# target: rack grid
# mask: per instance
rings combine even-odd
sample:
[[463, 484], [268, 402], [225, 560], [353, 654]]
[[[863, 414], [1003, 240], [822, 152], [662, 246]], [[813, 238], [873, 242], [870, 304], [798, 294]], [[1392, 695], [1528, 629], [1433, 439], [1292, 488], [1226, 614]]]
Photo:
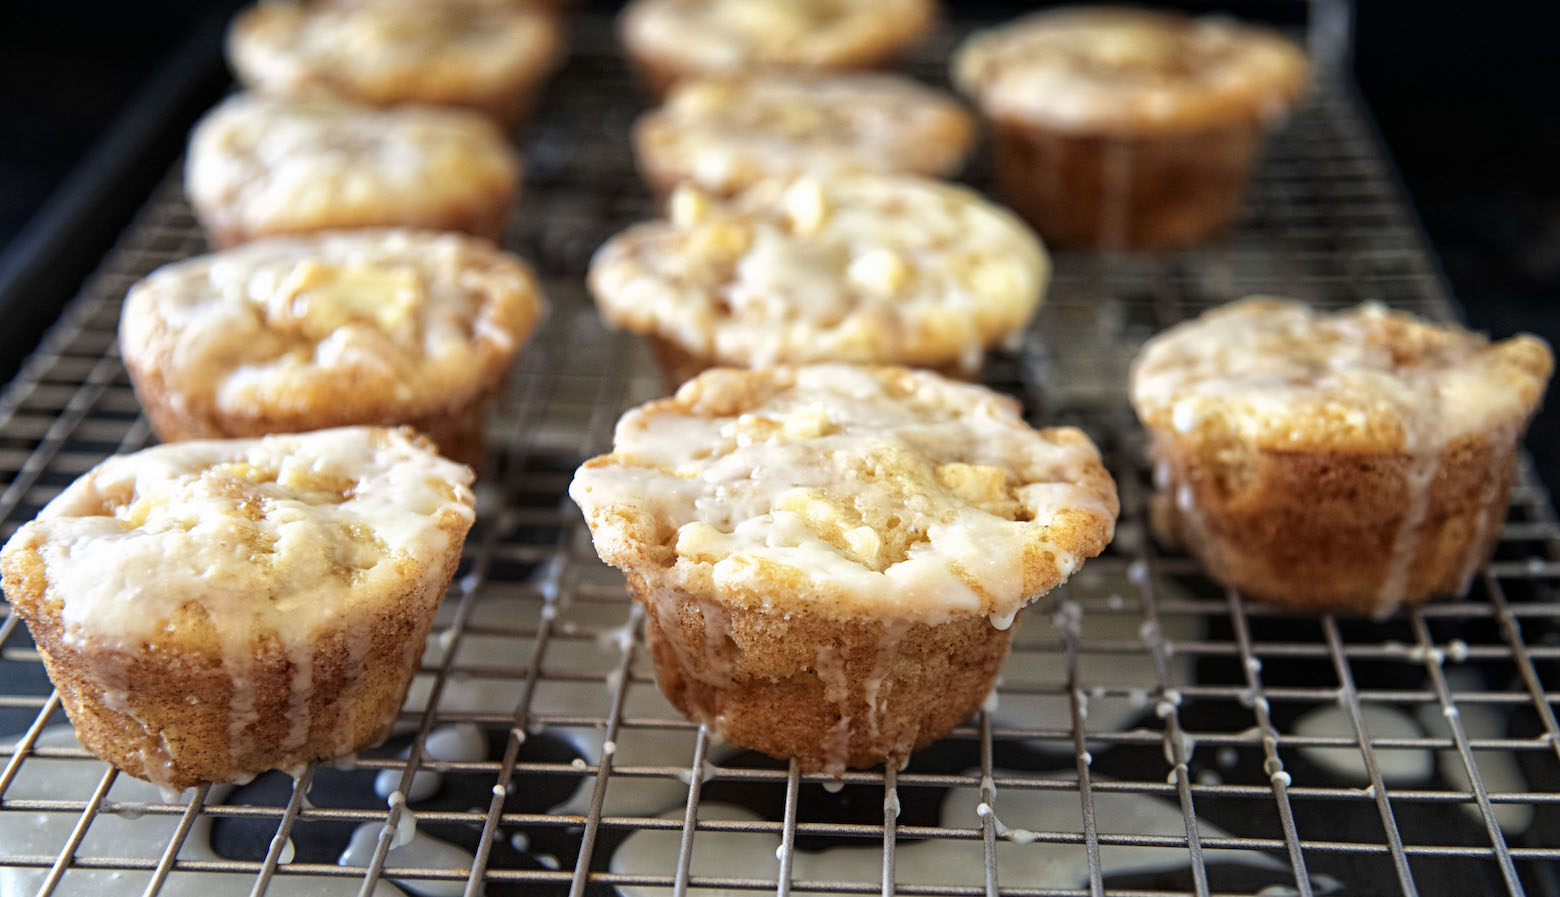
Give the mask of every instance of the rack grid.
[[[582, 20], [574, 55], [525, 142], [529, 184], [506, 244], [535, 263], [553, 307], [489, 423], [489, 467], [479, 487], [479, 517], [395, 734], [382, 750], [249, 783], [161, 796], [93, 759], [76, 746], [25, 630], [9, 612], [0, 629], [0, 893], [291, 894], [622, 894], [742, 892], [956, 895], [1560, 893], [1560, 597], [1560, 521], [1525, 461], [1496, 554], [1464, 598], [1434, 601], [1388, 619], [1284, 614], [1204, 580], [1190, 558], [1162, 550], [1147, 534], [1143, 437], [1125, 402], [1125, 367], [1147, 335], [1246, 293], [1281, 293], [1333, 308], [1373, 299], [1443, 320], [1457, 314], [1349, 84], [1329, 75], [1270, 148], [1237, 228], [1220, 246], [1156, 256], [1057, 252], [1050, 295], [1020, 349], [992, 358], [983, 379], [1020, 399], [1032, 421], [1081, 425], [1101, 447], [1122, 491], [1122, 516], [1114, 546], [1028, 615], [994, 698], [976, 718], [899, 770], [848, 771], [841, 784], [730, 746], [677, 714], [659, 694], [619, 575], [598, 563], [565, 487], [578, 462], [606, 448], [621, 410], [663, 392], [645, 347], [600, 325], [581, 284], [590, 252], [609, 235], [654, 211], [634, 172], [624, 134], [643, 102], [599, 20]], [[68, 483], [110, 453], [139, 449], [151, 439], [115, 349], [119, 300], [136, 278], [205, 247], [171, 174], [0, 397], [0, 537], [7, 537]], [[945, 33], [911, 71], [936, 83], [953, 36]], [[449, 756], [435, 745], [475, 736], [476, 752]]]

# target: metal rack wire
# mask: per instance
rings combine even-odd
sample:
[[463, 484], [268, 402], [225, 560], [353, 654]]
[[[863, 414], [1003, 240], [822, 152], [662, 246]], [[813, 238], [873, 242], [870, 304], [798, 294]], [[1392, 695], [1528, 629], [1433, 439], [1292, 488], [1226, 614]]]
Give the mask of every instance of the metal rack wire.
[[[203, 787], [172, 799], [150, 795], [59, 736], [63, 713], [14, 614], [0, 624], [0, 893], [384, 893], [387, 880], [419, 893], [683, 893], [686, 889], [947, 895], [1447, 893], [1560, 893], [1560, 597], [1560, 520], [1529, 469], [1514, 492], [1498, 552], [1465, 598], [1432, 602], [1388, 620], [1290, 615], [1254, 604], [1201, 578], [1189, 558], [1163, 552], [1145, 533], [1150, 478], [1124, 390], [1126, 366], [1144, 337], [1186, 316], [1253, 292], [1273, 292], [1335, 307], [1374, 298], [1436, 318], [1455, 313], [1348, 84], [1328, 79], [1271, 148], [1238, 228], [1221, 246], [1157, 257], [1059, 253], [1050, 297], [1019, 351], [992, 360], [986, 381], [1021, 398], [1033, 420], [1079, 424], [1101, 444], [1122, 491], [1119, 539], [1044, 608], [1030, 611], [994, 703], [903, 770], [850, 771], [837, 794], [795, 768], [723, 746], [661, 700], [618, 575], [600, 565], [564, 488], [576, 464], [607, 446], [622, 409], [662, 391], [644, 347], [601, 328], [580, 283], [589, 254], [609, 234], [652, 213], [623, 139], [641, 99], [597, 22], [586, 22], [578, 49], [526, 143], [530, 180], [508, 244], [535, 263], [554, 306], [488, 426], [493, 455], [463, 567], [442, 609], [398, 734], [385, 750], [232, 789]], [[7, 537], [65, 485], [109, 453], [141, 448], [150, 437], [114, 348], [119, 301], [135, 278], [204, 248], [173, 177], [155, 195], [0, 398], [0, 536]], [[433, 757], [429, 734], [460, 723], [478, 727], [490, 748], [480, 760]], [[1372, 733], [1383, 707], [1421, 718], [1417, 735]], [[407, 854], [408, 820], [456, 850]], [[366, 858], [338, 864], [348, 829], [368, 825]], [[1303, 719], [1339, 707], [1342, 729], [1304, 731]], [[435, 797], [405, 801], [429, 771], [443, 779]], [[937, 81], [947, 40], [914, 70]], [[376, 775], [394, 786], [390, 803], [372, 794]], [[1434, 767], [1403, 780], [1402, 758]]]

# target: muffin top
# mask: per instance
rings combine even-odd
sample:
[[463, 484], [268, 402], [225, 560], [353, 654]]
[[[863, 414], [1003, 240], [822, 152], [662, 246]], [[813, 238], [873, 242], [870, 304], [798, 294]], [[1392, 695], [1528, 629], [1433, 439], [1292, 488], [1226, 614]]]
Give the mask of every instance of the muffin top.
[[619, 326], [665, 337], [693, 353], [739, 367], [781, 362], [842, 361], [973, 365], [985, 347], [1018, 331], [1037, 308], [1049, 273], [1049, 261], [1036, 237], [1015, 216], [965, 188], [910, 176], [861, 173], [824, 179], [811, 176], [762, 182], [728, 201], [715, 200], [692, 187], [679, 187], [669, 203], [670, 219], [637, 225], [606, 242], [592, 261], [588, 283], [604, 315]]
[[1298, 301], [1253, 297], [1218, 308], [1149, 340], [1134, 363], [1130, 383], [1131, 400], [1147, 426], [1207, 440], [1237, 438], [1282, 451], [1328, 450], [1373, 453], [1432, 450], [1460, 436], [1522, 426], [1540, 401], [1553, 365], [1548, 345], [1525, 333], [1497, 343], [1453, 325], [1434, 324], [1371, 303], [1337, 314], [1320, 313]]
[[681, 82], [663, 106], [642, 116], [635, 128], [635, 144], [641, 167], [668, 179], [691, 182], [718, 194], [731, 194], [763, 178], [811, 172], [829, 174], [857, 171], [904, 172], [936, 176], [950, 173], [963, 162], [974, 136], [972, 120], [959, 104], [945, 94], [905, 78], [883, 74], [797, 73]]
[[226, 48], [230, 65], [243, 85], [262, 93], [291, 97], [337, 96], [373, 105], [472, 103], [527, 83], [557, 64], [564, 43], [555, 15], [513, 2], [377, 0], [333, 3], [261, 2], [240, 13], [230, 28]]
[[1082, 131], [1138, 131], [1195, 129], [1225, 123], [1269, 120], [1286, 114], [1305, 89], [1310, 68], [1300, 47], [1273, 31], [1216, 17], [1194, 18], [1176, 13], [1109, 7], [1083, 7], [1040, 12], [973, 36], [955, 53], [952, 69], [955, 83], [994, 117]]
[[362, 427], [242, 440], [181, 442], [108, 459], [78, 479], [17, 532], [2, 552], [6, 593], [13, 599], [42, 592], [23, 585], [41, 575], [49, 587], [44, 602], [56, 602], [66, 639], [139, 651], [204, 628], [248, 643], [254, 633], [277, 633], [286, 645], [304, 638], [359, 603], [391, 600], [457, 551], [474, 519], [471, 469], [437, 456], [427, 442], [409, 431]]
[[274, 231], [304, 231], [318, 228], [322, 222], [395, 224], [398, 219], [416, 218], [430, 208], [472, 205], [491, 196], [514, 193], [520, 178], [519, 160], [500, 132], [484, 118], [463, 110], [406, 107], [380, 110], [330, 99], [291, 101], [241, 94], [224, 101], [205, 116], [192, 133], [185, 173], [185, 190], [215, 225]]
[[569, 493], [584, 511], [601, 558], [656, 588], [673, 587], [710, 600], [782, 610], [789, 601], [837, 619], [877, 618], [939, 624], [954, 615], [985, 614], [1003, 629], [1022, 606], [1060, 583], [1111, 540], [1118, 505], [1114, 486], [1089, 438], [1075, 428], [1030, 429], [1015, 402], [986, 389], [903, 368], [821, 365], [756, 371], [714, 369], [684, 384], [675, 396], [633, 409], [618, 422], [612, 454], [590, 459], [577, 473]]
[[757, 67], [808, 68], [845, 68], [870, 66], [919, 39], [932, 26], [937, 13], [934, 0], [634, 0], [624, 11], [620, 25], [624, 39], [636, 51], [674, 60], [677, 66], [709, 74], [738, 72]]
[[272, 238], [165, 266], [134, 286], [127, 295], [119, 334], [127, 364], [167, 384], [181, 411], [257, 416], [385, 410], [390, 419], [437, 411], [475, 400], [500, 381], [544, 306], [534, 279], [526, 264], [483, 241], [454, 234], [391, 230], [330, 232], [303, 238]]

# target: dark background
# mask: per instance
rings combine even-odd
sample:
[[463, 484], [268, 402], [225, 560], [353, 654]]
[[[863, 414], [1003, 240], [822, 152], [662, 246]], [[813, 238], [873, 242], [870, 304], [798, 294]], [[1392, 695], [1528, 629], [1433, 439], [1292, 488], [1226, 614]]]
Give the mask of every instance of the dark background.
[[[1560, 114], [1554, 97], [1560, 75], [1554, 43], [1560, 3], [1384, 2], [1369, 0], [1356, 9], [1355, 74], [1470, 324], [1498, 336], [1530, 329], [1560, 346], [1560, 244]], [[0, 28], [0, 283], [20, 277], [38, 304], [11, 310], [3, 329], [14, 336], [48, 321], [85, 271], [81, 263], [96, 259], [182, 145], [185, 133], [161, 126], [163, 109], [188, 122], [223, 89], [215, 79], [197, 77], [215, 64], [222, 23], [239, 4], [233, 0], [144, 0], [140, 2], [12, 3]], [[1560, 422], [1552, 407], [1535, 424], [1530, 442], [1551, 489], [1560, 484]], [[1020, 12], [1028, 3], [945, 1], [950, 17], [993, 19]], [[49, 231], [69, 233], [72, 258], [29, 271], [39, 237]], [[1197, 4], [1253, 15], [1297, 9], [1293, 3]], [[126, 187], [109, 207], [86, 201], [117, 185]], [[0, 359], [0, 379], [8, 379], [21, 355], [7, 351]], [[194, 43], [203, 53], [175, 52]], [[609, 8], [615, 4], [586, 2], [586, 8]]]

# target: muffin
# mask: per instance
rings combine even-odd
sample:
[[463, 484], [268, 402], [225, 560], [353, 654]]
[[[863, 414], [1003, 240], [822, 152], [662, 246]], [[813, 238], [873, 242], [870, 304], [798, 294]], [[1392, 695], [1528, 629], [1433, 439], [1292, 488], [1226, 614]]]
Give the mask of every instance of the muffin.
[[481, 459], [482, 405], [503, 387], [512, 360], [530, 333], [544, 303], [525, 263], [480, 240], [453, 234], [367, 230], [330, 233], [303, 238], [274, 238], [165, 266], [130, 288], [120, 322], [120, 352], [151, 425], [162, 441], [294, 432], [353, 424], [410, 425], [428, 435], [447, 456], [475, 464]]
[[1309, 66], [1299, 46], [1272, 31], [1219, 18], [1191, 18], [1180, 14], [1125, 8], [1096, 7], [1045, 11], [971, 37], [954, 55], [953, 79], [977, 103], [992, 127], [997, 185], [1005, 200], [1034, 224], [1046, 238], [1070, 244], [1111, 248], [1162, 248], [1199, 242], [1220, 233], [1236, 215], [1266, 135], [1292, 109], [1306, 88]]
[[286, 101], [251, 95], [236, 95], [204, 116], [191, 136], [185, 172], [185, 192], [212, 245], [226, 248], [262, 236], [362, 227], [410, 227], [464, 232], [498, 241], [504, 233], [508, 211], [518, 194], [521, 174], [518, 156], [492, 124], [478, 115], [460, 110], [406, 107], [383, 111], [335, 100]]
[[972, 118], [950, 96], [907, 79], [893, 75], [795, 73], [685, 81], [675, 88], [665, 104], [639, 118], [633, 133], [637, 165], [654, 191], [665, 198], [677, 184], [687, 182], [717, 195], [730, 196], [764, 178], [811, 173], [825, 175], [853, 172], [900, 172], [935, 177], [952, 175], [962, 164], [974, 138]]
[[408, 104], [463, 107], [485, 115], [504, 127], [516, 124], [528, 114], [549, 74], [558, 66], [566, 49], [557, 15], [514, 2], [386, 0], [341, 3], [260, 2], [244, 11], [231, 23], [226, 46], [228, 61], [239, 81], [253, 91], [285, 98], [335, 97], [378, 107]]
[[908, 364], [971, 378], [978, 371], [989, 346], [1016, 339], [1040, 302], [1050, 267], [1044, 250], [1022, 221], [965, 188], [911, 176], [861, 173], [822, 179], [811, 176], [762, 182], [725, 202], [688, 186], [678, 188], [668, 204], [670, 218], [634, 226], [601, 246], [592, 261], [587, 282], [604, 317], [611, 323], [649, 336], [670, 382], [676, 384], [712, 365], [755, 367], [769, 364], [832, 361]]
[[1075, 428], [1030, 429], [1014, 401], [983, 388], [900, 367], [819, 366], [707, 371], [668, 398], [632, 410], [617, 423], [613, 453], [586, 461], [570, 486], [603, 560], [623, 570], [634, 598], [646, 610], [646, 634], [661, 688], [677, 708], [739, 746], [797, 761], [806, 773], [905, 761], [911, 751], [938, 739], [974, 713], [993, 685], [1020, 610], [1062, 582], [1110, 541], [1117, 511], [1116, 489], [1089, 438]]
[[350, 428], [262, 439], [188, 442], [110, 458], [78, 479], [13, 536], [0, 555], [6, 597], [29, 628], [83, 747], [130, 775], [180, 790], [201, 782], [243, 782], [261, 772], [351, 753], [384, 739], [398, 714], [438, 604], [457, 566], [474, 514], [470, 469], [438, 457], [427, 443], [406, 430]]
[[1453, 325], [1436, 325], [1371, 304], [1337, 314], [1321, 314], [1299, 302], [1252, 297], [1210, 312], [1150, 340], [1132, 365], [1131, 400], [1148, 431], [1159, 494], [1153, 521], [1161, 537], [1185, 545], [1213, 578], [1261, 600], [1289, 608], [1383, 614], [1433, 596], [1460, 594], [1492, 551], [1502, 527], [1519, 438], [1542, 398], [1553, 363], [1547, 344], [1527, 334], [1494, 343]]
[[651, 90], [661, 96], [677, 81], [691, 76], [737, 74], [763, 69], [847, 70], [882, 67], [927, 36], [938, 18], [935, 0], [632, 0], [620, 18], [620, 36], [626, 52]]

